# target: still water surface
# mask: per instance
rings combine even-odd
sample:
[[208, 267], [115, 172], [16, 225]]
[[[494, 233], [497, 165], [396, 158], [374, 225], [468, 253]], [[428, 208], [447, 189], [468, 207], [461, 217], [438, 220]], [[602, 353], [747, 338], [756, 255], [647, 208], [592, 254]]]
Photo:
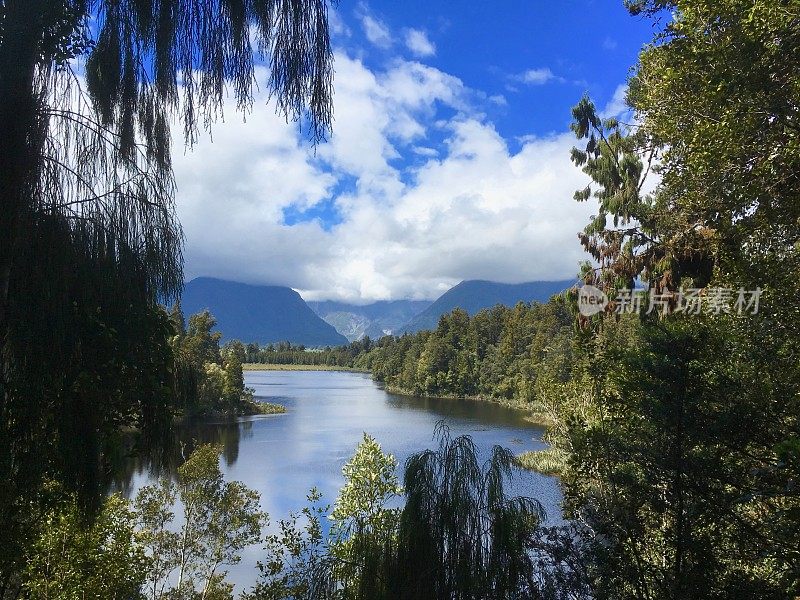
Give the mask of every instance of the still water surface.
[[[516, 453], [545, 447], [540, 440], [542, 430], [525, 421], [521, 412], [487, 402], [410, 398], [387, 393], [366, 374], [323, 371], [245, 371], [245, 385], [254, 389], [256, 399], [284, 404], [289, 412], [282, 415], [247, 417], [233, 423], [205, 422], [182, 428], [177, 434], [187, 453], [195, 442], [214, 442], [223, 445], [222, 469], [227, 480], [239, 480], [260, 493], [262, 508], [269, 513], [273, 523], [304, 506], [306, 493], [314, 486], [321, 490], [325, 504], [333, 502], [343, 482], [341, 470], [365, 432], [376, 438], [385, 452], [393, 454], [399, 462], [398, 476], [402, 481], [402, 465], [410, 455], [422, 449], [434, 447], [433, 432], [438, 421], [443, 420], [450, 428], [452, 435], [470, 434], [484, 457], [495, 443], [507, 447]], [[536, 497], [543, 505], [551, 523], [559, 520], [560, 494], [556, 479], [520, 471], [513, 486], [514, 494]], [[152, 483], [160, 476], [173, 474], [181, 453], [177, 451], [170, 467], [157, 469], [145, 460], [132, 464], [120, 485], [127, 496], [133, 495], [140, 486]], [[244, 553], [242, 563], [229, 569], [229, 578], [239, 592], [252, 585], [257, 577], [256, 562], [261, 558], [259, 546], [254, 546]]]

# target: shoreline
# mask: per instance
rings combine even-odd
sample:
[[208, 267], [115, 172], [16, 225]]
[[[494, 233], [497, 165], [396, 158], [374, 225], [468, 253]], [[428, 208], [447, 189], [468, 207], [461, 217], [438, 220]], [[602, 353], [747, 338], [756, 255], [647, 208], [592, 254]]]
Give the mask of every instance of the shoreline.
[[[494, 399], [476, 396], [438, 395], [421, 395], [410, 393], [406, 390], [380, 382], [380, 387], [388, 393], [413, 398], [429, 398], [445, 400], [466, 400], [476, 402], [488, 402], [514, 409], [525, 413], [524, 420], [545, 431], [553, 422], [545, 415], [532, 411], [530, 406], [519, 401]], [[514, 461], [517, 467], [546, 476], [559, 478], [563, 468], [563, 459], [555, 449], [546, 443], [546, 448], [538, 450], [524, 452], [520, 454], [515, 454]]]
[[255, 363], [243, 363], [242, 367], [244, 371], [337, 371], [346, 372], [369, 373], [369, 371], [355, 368], [332, 365], [306, 365]]
[[402, 388], [383, 383], [379, 383], [386, 392], [406, 397], [424, 398], [446, 400], [466, 400], [470, 401], [492, 403], [516, 410], [526, 413], [525, 420], [538, 427], [547, 428], [553, 424], [551, 420], [545, 415], [535, 412], [526, 402], [491, 398], [483, 396], [461, 396], [453, 394], [445, 395], [426, 395], [416, 394]]

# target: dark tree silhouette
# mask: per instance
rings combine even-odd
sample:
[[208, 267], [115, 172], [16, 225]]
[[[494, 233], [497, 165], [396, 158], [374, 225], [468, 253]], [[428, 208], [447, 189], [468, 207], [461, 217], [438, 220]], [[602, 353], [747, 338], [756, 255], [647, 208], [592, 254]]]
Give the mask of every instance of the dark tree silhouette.
[[269, 91], [280, 113], [300, 123], [315, 144], [330, 130], [333, 70], [325, 0], [1, 0], [0, 5], [0, 401], [0, 523], [5, 539], [0, 555], [0, 597], [14, 596], [16, 570], [23, 556], [20, 545], [35, 522], [44, 478], [56, 478], [86, 496], [92, 496], [106, 475], [100, 457], [113, 453], [120, 426], [134, 426], [143, 431], [157, 429], [168, 422], [169, 388], [174, 377], [166, 340], [172, 325], [155, 303], [175, 297], [182, 287], [182, 231], [174, 213], [174, 185], [170, 160], [170, 124], [179, 124], [188, 146], [221, 115], [227, 93], [243, 113], [252, 106], [258, 61], [266, 64], [264, 88]]

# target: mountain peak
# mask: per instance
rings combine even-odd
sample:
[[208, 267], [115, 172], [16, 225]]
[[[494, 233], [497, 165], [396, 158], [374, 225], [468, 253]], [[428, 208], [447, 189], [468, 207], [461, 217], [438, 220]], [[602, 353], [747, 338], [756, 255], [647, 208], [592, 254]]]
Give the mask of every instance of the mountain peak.
[[207, 309], [214, 315], [225, 340], [238, 339], [246, 343], [253, 342], [264, 344], [286, 341], [313, 347], [345, 344], [348, 340], [315, 314], [295, 290], [284, 286], [248, 284], [207, 277], [198, 277], [187, 283], [182, 296], [182, 306], [185, 314], [189, 315]]

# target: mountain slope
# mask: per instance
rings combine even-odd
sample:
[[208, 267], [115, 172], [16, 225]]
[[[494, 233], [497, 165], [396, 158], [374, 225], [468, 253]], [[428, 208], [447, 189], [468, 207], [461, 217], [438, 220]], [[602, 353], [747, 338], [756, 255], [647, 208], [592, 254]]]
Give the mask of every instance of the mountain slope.
[[256, 286], [210, 278], [197, 278], [187, 283], [182, 296], [182, 307], [186, 317], [204, 309], [209, 309], [218, 321], [218, 328], [223, 334], [223, 339], [238, 339], [246, 343], [253, 342], [264, 344], [283, 341], [310, 346], [342, 345], [348, 340], [313, 312], [296, 291], [288, 287], [274, 286]]
[[456, 308], [460, 308], [473, 315], [482, 309], [491, 307], [498, 304], [513, 306], [521, 301], [526, 302], [534, 301], [545, 302], [553, 295], [562, 292], [574, 284], [576, 280], [546, 281], [538, 281], [515, 284], [506, 284], [480, 280], [463, 281], [446, 292], [425, 310], [416, 316], [402, 328], [401, 332], [411, 333], [425, 329], [435, 329], [441, 315], [449, 313]]
[[313, 301], [307, 303], [314, 311], [328, 323], [334, 326], [338, 332], [344, 335], [351, 341], [359, 340], [365, 336], [376, 339], [388, 334], [397, 332], [399, 328], [408, 322], [416, 315], [430, 306], [432, 301], [400, 300], [394, 301], [380, 301], [361, 306], [333, 301]]

